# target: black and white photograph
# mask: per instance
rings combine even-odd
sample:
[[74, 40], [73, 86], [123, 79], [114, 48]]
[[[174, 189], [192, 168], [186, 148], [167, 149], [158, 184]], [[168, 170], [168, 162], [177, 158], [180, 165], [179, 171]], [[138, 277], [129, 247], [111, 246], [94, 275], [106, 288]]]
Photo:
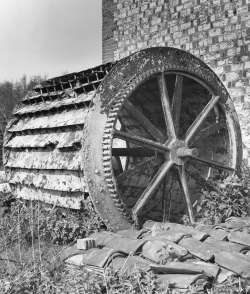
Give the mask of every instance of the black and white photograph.
[[250, 0], [0, 0], [0, 294], [227, 294], [250, 294]]

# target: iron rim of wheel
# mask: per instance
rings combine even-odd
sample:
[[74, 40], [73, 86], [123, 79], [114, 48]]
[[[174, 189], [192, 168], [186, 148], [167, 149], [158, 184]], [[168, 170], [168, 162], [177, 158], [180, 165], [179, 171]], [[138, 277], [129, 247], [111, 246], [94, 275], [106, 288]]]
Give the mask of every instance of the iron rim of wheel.
[[[171, 168], [175, 171], [170, 176], [176, 180], [179, 176], [179, 188], [184, 196], [190, 221], [194, 222], [193, 214], [186, 172], [187, 163], [192, 160], [208, 167], [209, 171], [213, 169], [235, 171], [239, 170], [241, 159], [241, 139], [240, 130], [236, 114], [231, 100], [224, 86], [211, 69], [200, 60], [192, 55], [181, 50], [170, 48], [151, 48], [136, 53], [118, 62], [99, 88], [94, 100], [94, 106], [90, 112], [86, 129], [86, 133], [84, 168], [88, 181], [90, 195], [97, 210], [108, 224], [115, 230], [129, 227], [132, 223], [139, 224], [147, 219], [147, 214], [142, 221], [140, 218], [147, 202], [154, 200], [154, 195]], [[150, 185], [141, 190], [133, 206], [129, 206], [122, 194], [116, 167], [114, 167], [114, 159], [127, 153], [126, 164], [121, 172], [127, 174], [132, 173], [141, 164], [147, 164], [148, 156], [152, 167], [152, 161], [160, 161], [159, 165], [145, 181]], [[215, 130], [220, 132], [216, 144], [221, 140], [227, 141], [226, 165], [219, 161], [203, 158], [198, 153], [203, 149], [193, 145], [192, 141], [202, 129], [200, 125], [210, 119], [214, 120]], [[192, 122], [187, 125], [186, 130], [183, 126], [184, 119], [177, 127], [176, 122], [183, 114], [188, 112], [192, 103], [197, 103], [201, 105], [194, 117], [193, 113], [188, 119]], [[117, 139], [127, 143], [126, 148], [113, 148], [113, 142]], [[195, 91], [202, 96], [199, 100], [194, 98], [189, 98]], [[146, 93], [151, 93], [153, 97], [149, 104], [149, 99], [141, 97]], [[127, 121], [135, 120], [135, 129], [139, 129], [139, 135]], [[157, 114], [149, 111], [151, 101], [157, 110]], [[118, 120], [123, 127], [123, 130], [114, 130]], [[138, 157], [142, 157], [143, 152], [146, 158], [138, 162]], [[136, 119], [136, 113], [140, 118]], [[164, 195], [166, 190], [162, 189]], [[143, 135], [144, 130], [147, 136]], [[134, 175], [130, 175], [131, 180]], [[158, 91], [158, 95], [154, 94]], [[221, 122], [223, 126], [219, 126]]]

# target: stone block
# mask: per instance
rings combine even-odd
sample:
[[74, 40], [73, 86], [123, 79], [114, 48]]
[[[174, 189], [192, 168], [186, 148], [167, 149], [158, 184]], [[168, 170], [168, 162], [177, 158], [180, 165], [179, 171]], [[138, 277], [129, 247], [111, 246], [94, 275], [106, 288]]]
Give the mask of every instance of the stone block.
[[202, 242], [199, 241], [192, 238], [183, 238], [178, 244], [185, 248], [194, 256], [202, 260], [207, 261], [211, 260], [212, 259], [214, 255], [209, 246], [208, 246]]
[[215, 263], [239, 275], [244, 278], [249, 279], [250, 279], [250, 259], [248, 256], [244, 256], [243, 254], [232, 252], [220, 252], [215, 254]]
[[207, 276], [203, 274], [192, 275], [188, 274], [165, 274], [163, 275], [159, 275], [158, 277], [159, 281], [170, 288], [174, 288], [185, 289], [189, 288], [191, 285], [197, 282], [197, 283], [201, 284], [202, 281], [204, 285], [201, 287], [204, 288], [207, 283]]
[[97, 247], [96, 246], [95, 240], [91, 238], [85, 238], [81, 239], [77, 239], [77, 245], [76, 243], [77, 249], [86, 250], [93, 248]]

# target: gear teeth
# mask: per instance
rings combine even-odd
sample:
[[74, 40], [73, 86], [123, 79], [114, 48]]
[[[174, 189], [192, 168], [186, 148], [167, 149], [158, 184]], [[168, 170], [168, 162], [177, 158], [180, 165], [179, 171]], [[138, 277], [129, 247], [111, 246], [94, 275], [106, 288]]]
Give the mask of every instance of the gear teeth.
[[115, 181], [113, 177], [112, 167], [111, 160], [112, 156], [111, 151], [111, 147], [113, 135], [113, 130], [115, 121], [120, 110], [126, 98], [138, 81], [138, 77], [137, 79], [133, 78], [128, 85], [127, 89], [119, 94], [119, 98], [115, 97], [114, 104], [110, 106], [109, 111], [108, 117], [105, 126], [103, 136], [103, 168], [106, 184], [112, 198], [116, 207], [122, 214], [122, 215], [128, 219], [128, 221], [132, 222], [131, 213], [127, 210], [126, 206], [120, 198], [117, 192]]
[[109, 186], [110, 185], [112, 184], [113, 186], [113, 179], [109, 178], [107, 178], [105, 179]]
[[114, 118], [118, 115], [115, 113], [111, 113], [109, 117], [112, 118]]
[[111, 184], [107, 184], [107, 187], [111, 189], [115, 189], [115, 187], [113, 183]]
[[114, 121], [110, 121], [112, 122], [107, 122], [105, 127], [110, 128], [114, 129], [113, 128]]
[[105, 128], [104, 133], [105, 134], [110, 134], [110, 136], [113, 131], [113, 124], [112, 127], [107, 128], [109, 127]]
[[103, 137], [104, 140], [107, 141], [105, 140], [110, 140], [112, 138], [111, 134], [104, 134]]
[[104, 148], [103, 153], [104, 156], [111, 155], [111, 150], [109, 149], [105, 149]]

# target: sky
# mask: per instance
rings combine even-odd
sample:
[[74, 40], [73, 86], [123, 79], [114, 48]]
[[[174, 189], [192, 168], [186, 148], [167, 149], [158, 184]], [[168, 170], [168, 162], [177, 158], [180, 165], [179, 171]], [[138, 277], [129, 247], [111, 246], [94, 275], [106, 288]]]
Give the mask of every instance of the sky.
[[7, 80], [15, 81], [25, 74], [29, 77], [38, 74], [44, 76], [51, 77], [68, 72], [78, 71], [96, 65], [101, 64], [101, 25], [102, 20], [101, 9], [101, 0], [0, 0], [0, 82]]

